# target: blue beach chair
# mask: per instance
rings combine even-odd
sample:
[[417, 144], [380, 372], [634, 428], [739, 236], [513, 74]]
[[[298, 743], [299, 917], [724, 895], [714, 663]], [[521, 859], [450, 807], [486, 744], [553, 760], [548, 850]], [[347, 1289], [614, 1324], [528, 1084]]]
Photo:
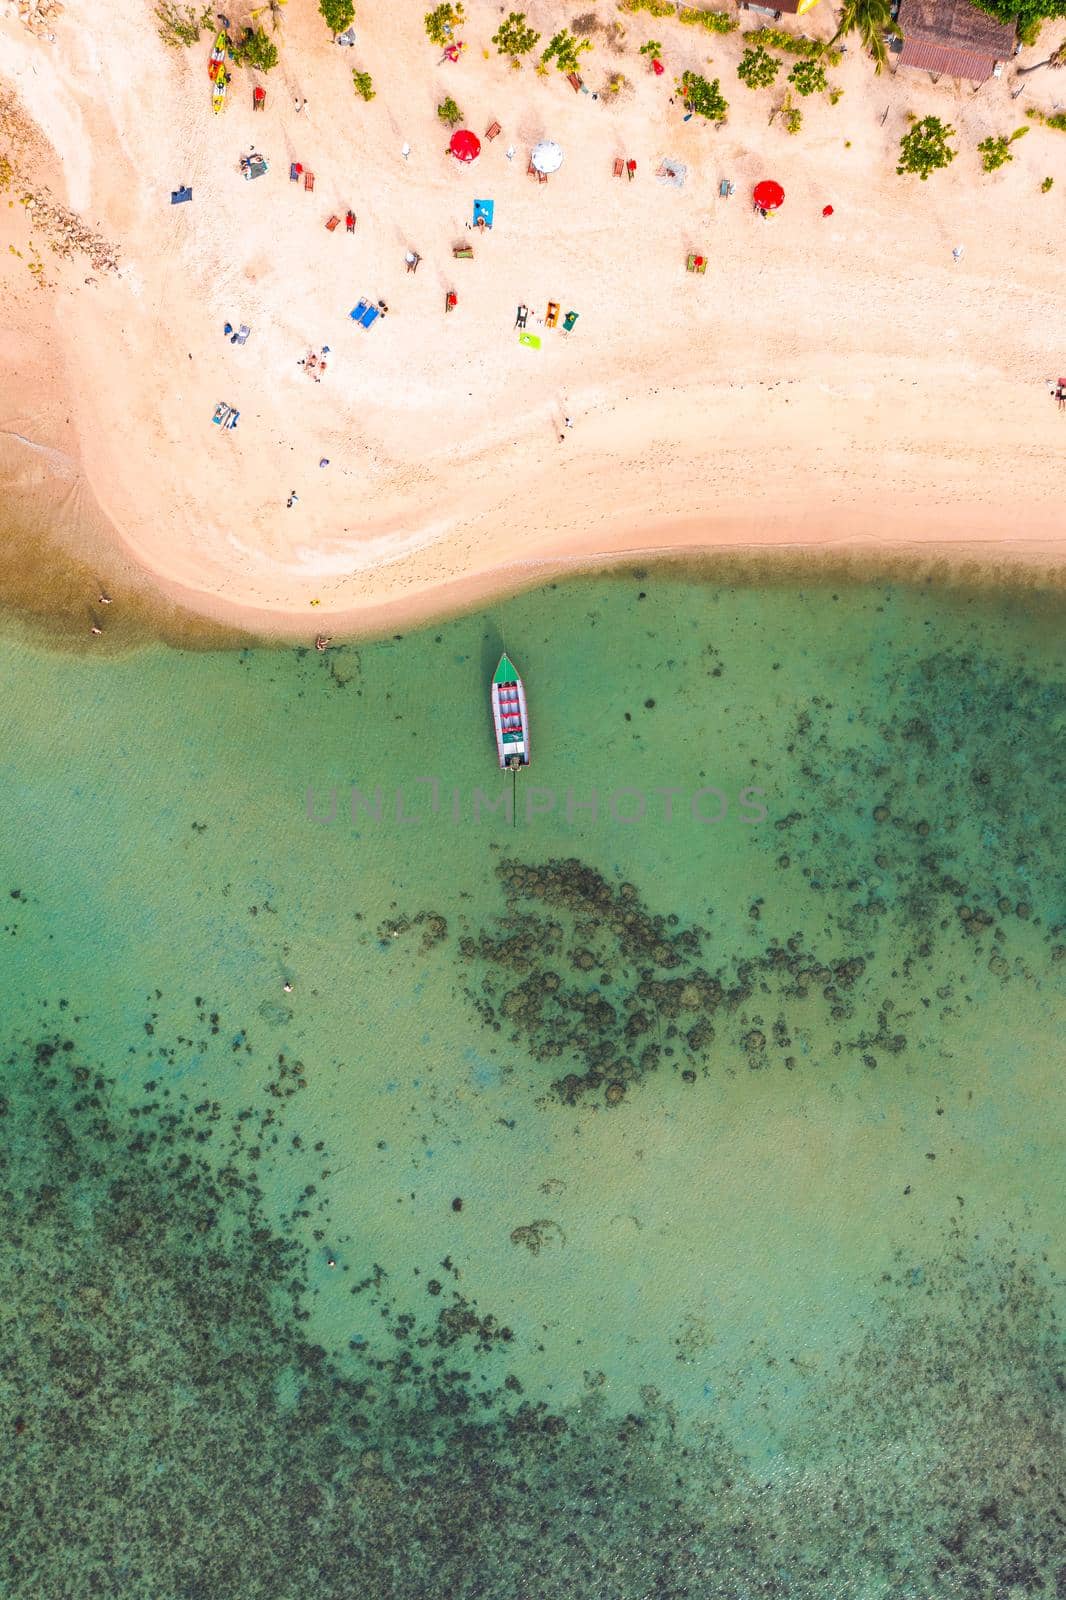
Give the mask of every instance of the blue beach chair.
[[364, 314], [369, 308], [369, 303], [366, 299], [362, 299], [358, 304], [350, 313], [350, 319], [356, 322], [362, 323]]
[[378, 306], [369, 306], [361, 319], [363, 327], [368, 329], [381, 314]]

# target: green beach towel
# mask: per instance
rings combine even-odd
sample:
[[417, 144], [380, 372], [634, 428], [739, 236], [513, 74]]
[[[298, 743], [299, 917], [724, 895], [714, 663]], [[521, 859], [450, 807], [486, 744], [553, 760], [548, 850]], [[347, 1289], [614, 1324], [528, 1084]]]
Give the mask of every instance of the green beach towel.
[[541, 341], [539, 336], [526, 332], [519, 335], [519, 343], [526, 346], [536, 349], [541, 348]]

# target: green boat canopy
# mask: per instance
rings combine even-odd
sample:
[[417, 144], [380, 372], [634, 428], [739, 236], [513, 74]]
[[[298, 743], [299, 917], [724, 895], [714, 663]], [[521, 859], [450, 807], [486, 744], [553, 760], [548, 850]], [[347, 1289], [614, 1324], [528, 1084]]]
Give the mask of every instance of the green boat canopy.
[[494, 684], [500, 685], [519, 681], [519, 674], [505, 653], [501, 658], [493, 680]]

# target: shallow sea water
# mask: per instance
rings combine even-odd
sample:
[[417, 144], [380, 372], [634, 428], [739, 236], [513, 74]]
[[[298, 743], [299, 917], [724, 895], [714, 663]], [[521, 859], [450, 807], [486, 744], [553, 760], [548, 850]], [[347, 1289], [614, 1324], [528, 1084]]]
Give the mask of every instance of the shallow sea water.
[[[185, 654], [159, 648], [100, 663], [4, 644], [0, 768], [6, 801], [0, 970], [3, 1017], [0, 1427], [0, 1592], [16, 1597], [515, 1596], [1006, 1596], [1066, 1593], [1063, 1425], [1064, 1126], [1061, 1084], [1066, 925], [1061, 840], [1065, 705], [1061, 610], [1037, 600], [894, 586], [723, 587], [650, 568], [549, 587], [417, 634], [356, 648]], [[535, 765], [518, 779], [515, 820], [487, 807], [512, 791], [495, 766], [485, 687], [505, 643], [528, 684]]]

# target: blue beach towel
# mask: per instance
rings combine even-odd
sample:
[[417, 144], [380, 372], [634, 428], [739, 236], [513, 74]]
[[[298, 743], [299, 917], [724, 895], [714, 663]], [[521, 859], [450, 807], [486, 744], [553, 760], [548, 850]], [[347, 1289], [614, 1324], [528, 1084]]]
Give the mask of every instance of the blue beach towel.
[[350, 313], [350, 319], [361, 323], [364, 315], [368, 308], [368, 303], [364, 298], [358, 304]]
[[380, 315], [380, 310], [376, 306], [372, 306], [367, 309], [362, 318], [362, 324], [365, 328], [369, 328], [372, 324]]
[[192, 201], [192, 187], [185, 186], [175, 191], [171, 192], [171, 205]]
[[490, 199], [475, 199], [473, 211], [473, 223], [476, 227], [480, 220], [484, 219], [487, 229], [493, 228], [494, 207], [494, 201]]

